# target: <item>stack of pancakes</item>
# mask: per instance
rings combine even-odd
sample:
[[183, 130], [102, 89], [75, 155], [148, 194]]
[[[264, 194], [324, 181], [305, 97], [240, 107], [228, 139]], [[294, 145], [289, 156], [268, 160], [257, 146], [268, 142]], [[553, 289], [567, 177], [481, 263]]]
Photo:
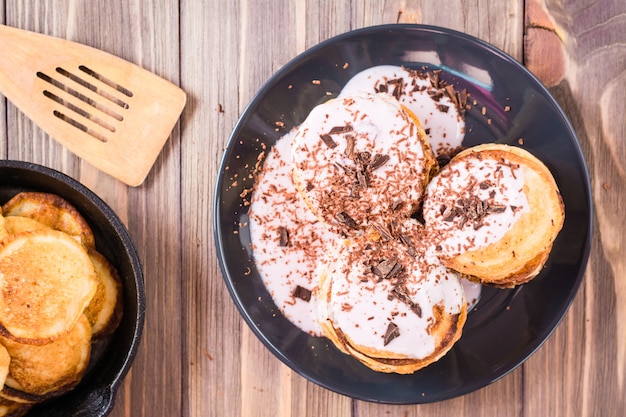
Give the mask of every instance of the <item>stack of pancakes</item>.
[[563, 224], [564, 209], [555, 181], [545, 165], [525, 150], [503, 145], [489, 144], [468, 149], [457, 155], [440, 170], [418, 118], [388, 94], [359, 94], [333, 99], [316, 107], [297, 130], [292, 147], [293, 181], [308, 207], [338, 238], [321, 263], [318, 291], [320, 323], [324, 333], [341, 351], [354, 357], [372, 369], [381, 372], [411, 373], [438, 360], [449, 351], [460, 337], [467, 314], [467, 306], [459, 279], [462, 275], [484, 284], [507, 287], [526, 282], [539, 273]]
[[120, 322], [122, 310], [122, 285], [117, 271], [96, 248], [94, 235], [88, 224], [75, 208], [59, 196], [45, 193], [25, 192], [17, 195], [3, 205], [0, 214], [0, 384], [0, 409], [11, 410], [14, 416], [25, 412], [34, 404], [69, 391], [80, 381], [89, 364], [92, 343], [111, 334]]

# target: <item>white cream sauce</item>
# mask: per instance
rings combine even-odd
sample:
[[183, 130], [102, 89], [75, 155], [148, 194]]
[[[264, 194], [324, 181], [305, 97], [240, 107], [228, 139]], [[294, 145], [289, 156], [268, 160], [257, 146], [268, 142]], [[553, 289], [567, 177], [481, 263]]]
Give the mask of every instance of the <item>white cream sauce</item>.
[[[317, 293], [318, 269], [325, 253], [339, 237], [330, 231], [313, 215], [296, 189], [292, 179], [291, 148], [295, 134], [294, 130], [278, 140], [273, 148], [269, 151], [255, 185], [251, 200], [249, 224], [253, 254], [257, 270], [273, 300], [284, 316], [302, 330], [315, 336], [322, 336], [317, 317]], [[465, 129], [464, 121], [451, 103], [448, 113], [442, 113], [427, 94], [407, 94], [401, 102], [418, 116], [425, 129], [430, 129], [431, 145], [434, 151], [444, 152], [461, 145]], [[368, 69], [357, 75], [343, 88], [342, 95], [351, 91], [371, 91], [376, 85], [397, 77], [408, 77], [407, 70], [392, 65]], [[479, 300], [481, 286], [461, 280], [466, 293], [466, 301]], [[311, 291], [311, 298], [308, 302], [293, 295], [297, 285]], [[289, 237], [289, 246], [280, 246], [280, 227], [287, 229]]]
[[[459, 113], [455, 105], [448, 96], [444, 95], [437, 101], [433, 100], [430, 95], [434, 90], [428, 78], [419, 76], [414, 72], [402, 67], [387, 65], [382, 65], [369, 68], [355, 75], [344, 87], [339, 96], [350, 95], [360, 92], [373, 93], [378, 92], [382, 84], [388, 85], [389, 81], [394, 82], [393, 87], [388, 87], [388, 93], [392, 94], [391, 89], [398, 85], [401, 90], [393, 95], [398, 98], [398, 101], [415, 114], [428, 134], [432, 149], [436, 156], [452, 151], [461, 146], [465, 133], [465, 122]], [[402, 80], [402, 84], [395, 84], [395, 80]]]

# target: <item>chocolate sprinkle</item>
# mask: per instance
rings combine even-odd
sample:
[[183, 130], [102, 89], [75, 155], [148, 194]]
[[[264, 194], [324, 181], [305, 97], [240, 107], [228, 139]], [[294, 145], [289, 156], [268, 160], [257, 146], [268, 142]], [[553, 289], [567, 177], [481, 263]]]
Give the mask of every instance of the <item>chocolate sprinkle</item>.
[[311, 290], [305, 288], [299, 285], [298, 284], [293, 292], [293, 296], [301, 299], [307, 302], [309, 302], [311, 298], [311, 294], [312, 294]]
[[397, 325], [392, 322], [390, 322], [386, 330], [384, 337], [384, 346], [388, 345], [392, 340], [400, 336], [400, 332]]

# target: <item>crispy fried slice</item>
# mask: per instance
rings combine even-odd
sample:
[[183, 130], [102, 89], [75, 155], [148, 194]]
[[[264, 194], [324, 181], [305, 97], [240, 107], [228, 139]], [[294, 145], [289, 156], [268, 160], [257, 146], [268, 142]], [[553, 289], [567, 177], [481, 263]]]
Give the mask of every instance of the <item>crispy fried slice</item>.
[[2, 206], [4, 216], [18, 216], [27, 217], [38, 221], [56, 230], [62, 231], [74, 236], [78, 236], [86, 247], [95, 247], [95, 239], [92, 230], [86, 221], [82, 216], [71, 204], [61, 197], [54, 194], [34, 192], [23, 192], [16, 195]]
[[4, 390], [14, 397], [21, 398], [25, 400], [38, 402], [51, 397], [59, 395], [73, 388], [81, 379], [88, 365], [91, 352], [91, 327], [86, 317], [82, 314], [69, 333], [51, 343], [37, 346], [17, 342], [1, 336], [0, 341], [5, 345], [12, 359], [9, 368], [9, 374], [6, 380]]
[[84, 246], [65, 233], [54, 230], [40, 230], [14, 235], [0, 242], [0, 330], [0, 334], [17, 341], [33, 344], [43, 344], [48, 343], [67, 333], [82, 314], [96, 291], [97, 281], [94, 267]]
[[89, 256], [95, 268], [98, 283], [96, 292], [90, 303], [84, 312], [88, 319], [92, 327], [93, 338], [96, 339], [104, 337], [111, 334], [117, 327], [120, 321], [122, 314], [122, 285], [121, 280], [117, 271], [107, 260], [104, 256], [94, 250], [89, 250]]

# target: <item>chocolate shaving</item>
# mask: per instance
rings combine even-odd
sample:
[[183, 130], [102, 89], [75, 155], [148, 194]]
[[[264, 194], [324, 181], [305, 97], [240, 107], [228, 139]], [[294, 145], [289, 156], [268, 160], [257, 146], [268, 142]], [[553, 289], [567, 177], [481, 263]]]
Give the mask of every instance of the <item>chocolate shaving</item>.
[[490, 182], [486, 180], [479, 183], [479, 188], [483, 190], [488, 189], [491, 185], [491, 183]]
[[328, 134], [330, 135], [339, 134], [345, 133], [353, 131], [353, 127], [350, 125], [346, 125], [344, 126], [336, 126], [332, 128], [331, 129]]
[[311, 191], [314, 187], [313, 183], [307, 182], [306, 186], [306, 190], [309, 191]]
[[372, 272], [380, 278], [385, 279], [389, 279], [396, 268], [398, 264], [396, 258], [392, 258], [385, 260], [372, 267]]
[[290, 243], [289, 238], [289, 233], [286, 227], [280, 226], [279, 229], [279, 245], [280, 247], [284, 247], [289, 246]]
[[357, 199], [360, 198], [360, 191], [359, 193], [360, 186], [358, 181], [353, 181], [350, 186], [349, 195], [350, 199], [351, 198]]
[[356, 177], [360, 188], [364, 189], [368, 188], [369, 184], [369, 179], [367, 173], [363, 171], [359, 170], [356, 173]]
[[487, 208], [487, 211], [493, 213], [501, 213], [505, 211], [506, 210], [506, 206], [504, 205], [497, 204], [493, 205], [489, 205]]
[[353, 158], [354, 156], [354, 150], [356, 138], [352, 135], [346, 135], [346, 138], [345, 136], [347, 142], [345, 151], [345, 155], [349, 158]]
[[391, 208], [392, 211], [398, 211], [404, 204], [404, 202], [405, 201], [397, 199], [399, 200], [396, 200], [392, 203]]
[[393, 239], [392, 235], [386, 227], [378, 223], [373, 223], [372, 225], [373, 229], [377, 232], [383, 241], [389, 241]]
[[358, 225], [355, 220], [346, 213], [344, 212], [340, 212], [335, 215], [335, 219], [340, 223], [350, 228], [355, 230], [359, 230], [359, 229]]
[[394, 220], [391, 220], [389, 224], [389, 229], [393, 237], [398, 237], [401, 231], [401, 227], [398, 221]]
[[392, 322], [390, 322], [386, 330], [384, 337], [384, 347], [388, 344], [394, 339], [400, 336], [400, 332], [397, 325]]
[[307, 302], [309, 302], [311, 298], [311, 294], [312, 294], [311, 290], [305, 288], [299, 285], [297, 285], [295, 289], [292, 294], [293, 294], [293, 296], [301, 299]]
[[320, 137], [323, 142], [331, 149], [336, 147], [338, 145], [337, 144], [332, 138], [329, 134], [321, 134]]
[[420, 318], [422, 317], [422, 312], [421, 308], [418, 304], [411, 300], [407, 289], [402, 283], [393, 288], [390, 295], [395, 298], [404, 303]]
[[407, 246], [407, 252], [410, 256], [414, 257], [417, 255], [417, 251], [413, 243], [407, 234], [400, 234], [400, 238], [401, 242]]
[[449, 106], [441, 104], [440, 103], [437, 107], [439, 111], [444, 112], [442, 113], [447, 113], [449, 109]]
[[[501, 213], [505, 211], [507, 206], [500, 204], [493, 204], [486, 200], [480, 200], [477, 196], [473, 196], [465, 199], [461, 198], [457, 199], [456, 206], [449, 206], [441, 205], [440, 212], [444, 221], [449, 222], [453, 222], [457, 217], [459, 218], [458, 227], [462, 228], [470, 221], [474, 229], [477, 230], [483, 226], [483, 218], [490, 213]], [[479, 188], [485, 189], [492, 185], [487, 182], [480, 182]], [[495, 191], [489, 192], [492, 199], [495, 195]]]
[[363, 152], [359, 152], [355, 155], [354, 160], [355, 163], [363, 167], [367, 166], [369, 163], [371, 158], [371, 154], [369, 152], [365, 151]]
[[381, 167], [389, 161], [390, 157], [387, 155], [375, 154], [371, 162], [368, 166], [368, 168], [372, 171], [373, 171]]

